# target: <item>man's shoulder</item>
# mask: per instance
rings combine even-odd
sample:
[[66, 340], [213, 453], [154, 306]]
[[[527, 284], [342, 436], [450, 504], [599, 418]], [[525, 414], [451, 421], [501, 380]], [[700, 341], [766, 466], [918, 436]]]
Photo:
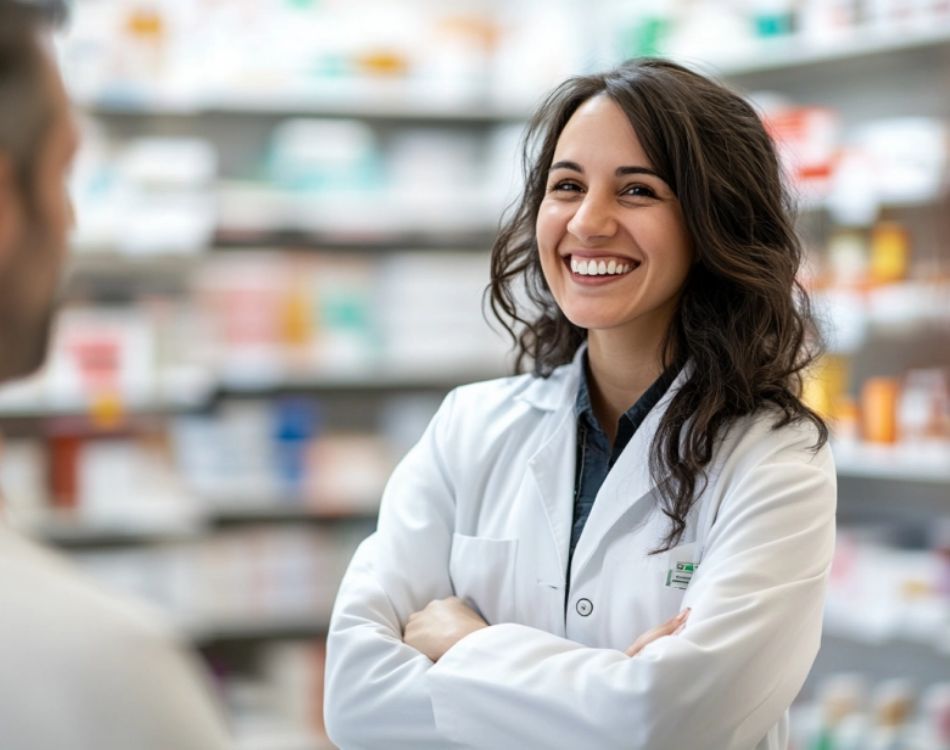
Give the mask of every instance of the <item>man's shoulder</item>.
[[7, 650], [19, 648], [58, 653], [58, 658], [70, 661], [78, 651], [120, 653], [149, 643], [150, 649], [173, 648], [173, 631], [162, 619], [158, 612], [144, 605], [112, 595], [59, 554], [8, 530], [0, 531], [0, 607], [4, 614], [0, 619], [0, 649]]
[[[106, 592], [62, 557], [0, 528], [0, 690], [11, 718], [0, 726], [0, 747], [34, 747], [53, 748], [94, 747], [105, 750], [134, 747], [144, 750], [199, 750], [222, 749], [228, 745], [221, 717], [198, 665], [156, 611]], [[58, 714], [53, 724], [43, 717]]]

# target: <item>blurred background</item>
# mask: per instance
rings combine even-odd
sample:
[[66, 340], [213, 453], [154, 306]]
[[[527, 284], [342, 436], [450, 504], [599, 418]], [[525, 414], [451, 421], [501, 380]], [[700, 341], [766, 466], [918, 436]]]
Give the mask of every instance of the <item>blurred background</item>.
[[639, 54], [663, 54], [717, 77], [755, 101], [778, 142], [799, 202], [799, 227], [810, 257], [802, 279], [813, 293], [829, 349], [808, 380], [808, 401], [833, 420], [840, 493], [840, 530], [821, 653], [793, 713], [794, 748], [950, 748], [950, 219], [946, 189], [950, 118], [950, 4], [944, 0], [203, 0], [78, 0], [60, 51], [68, 83], [83, 117], [84, 143], [73, 179], [79, 222], [52, 357], [38, 377], [0, 390], [1, 480], [11, 521], [31, 535], [62, 548], [107, 587], [151, 601], [178, 623], [213, 670], [241, 749], [322, 750], [322, 641], [337, 585], [354, 546], [372, 530], [382, 485], [452, 385], [510, 372], [508, 344], [482, 317], [489, 251], [503, 209], [519, 190], [519, 134], [542, 93], [572, 73], [592, 71]]

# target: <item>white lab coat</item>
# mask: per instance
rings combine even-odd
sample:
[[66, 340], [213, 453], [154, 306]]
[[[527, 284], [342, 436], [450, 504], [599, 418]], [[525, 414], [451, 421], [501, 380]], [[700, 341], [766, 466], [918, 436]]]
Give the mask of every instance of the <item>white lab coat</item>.
[[[784, 750], [788, 741], [787, 709], [802, 685], [819, 647], [823, 598], [833, 549], [836, 481], [829, 448], [814, 453], [815, 428], [800, 424], [772, 430], [774, 415], [745, 418], [733, 427], [716, 450], [706, 487], [690, 514], [682, 541], [670, 552], [649, 556], [669, 528], [648, 470], [649, 448], [663, 412], [685, 376], [684, 370], [638, 429], [605, 480], [574, 553], [567, 607], [564, 600], [575, 469], [576, 422], [574, 407], [581, 365], [579, 357], [546, 379], [522, 376], [465, 386], [449, 394], [423, 437], [394, 472], [383, 497], [377, 532], [360, 546], [342, 583], [329, 630], [325, 713], [329, 735], [343, 750], [465, 748], [484, 750]], [[400, 640], [408, 616], [432, 600], [455, 594], [471, 602], [491, 625], [460, 640], [435, 664]], [[657, 639], [633, 659], [622, 653], [637, 637], [687, 607], [693, 608], [686, 628], [678, 635]], [[700, 564], [684, 589], [666, 585], [679, 562]]]

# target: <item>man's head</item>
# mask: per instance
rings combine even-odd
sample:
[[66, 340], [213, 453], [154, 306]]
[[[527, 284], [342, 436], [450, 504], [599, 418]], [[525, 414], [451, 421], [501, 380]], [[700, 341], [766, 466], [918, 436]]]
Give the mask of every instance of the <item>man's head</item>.
[[65, 17], [65, 4], [60, 1], [26, 0], [0, 0], [0, 381], [28, 374], [40, 366], [44, 358], [52, 315], [52, 309], [67, 246], [67, 236], [73, 222], [72, 207], [66, 191], [67, 173], [79, 141], [65, 90], [49, 45], [48, 32]]

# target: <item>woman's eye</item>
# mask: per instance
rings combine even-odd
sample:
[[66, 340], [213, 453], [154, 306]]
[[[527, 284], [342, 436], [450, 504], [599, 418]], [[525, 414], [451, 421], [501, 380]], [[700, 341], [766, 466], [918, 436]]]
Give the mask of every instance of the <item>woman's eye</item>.
[[655, 191], [651, 188], [645, 185], [631, 185], [624, 190], [623, 194], [627, 196], [653, 198], [657, 197]]
[[577, 183], [570, 181], [562, 181], [554, 184], [551, 188], [551, 192], [578, 192], [582, 189]]

